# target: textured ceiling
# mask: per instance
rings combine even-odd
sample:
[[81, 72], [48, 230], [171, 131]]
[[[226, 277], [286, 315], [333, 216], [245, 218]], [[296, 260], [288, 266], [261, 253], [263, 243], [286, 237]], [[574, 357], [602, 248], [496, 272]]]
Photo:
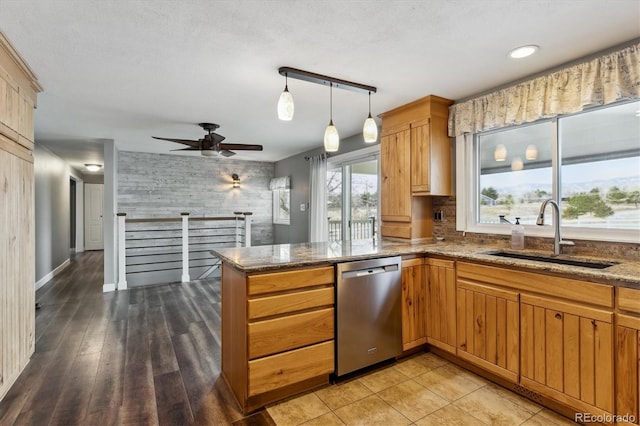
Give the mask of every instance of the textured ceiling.
[[[325, 87], [298, 80], [288, 80], [296, 105], [294, 121], [279, 122], [275, 107], [285, 79], [276, 72], [279, 66], [289, 66], [378, 87], [378, 93], [371, 97], [374, 115], [431, 93], [454, 100], [464, 98], [639, 37], [640, 33], [640, 1], [636, 0], [430, 0], [408, 1], [201, 0], [179, 1], [151, 0], [0, 0], [0, 27], [31, 66], [45, 90], [39, 96], [36, 118], [36, 140], [76, 165], [96, 159], [88, 158], [103, 139], [113, 139], [121, 151], [168, 152], [181, 146], [151, 139], [151, 135], [174, 138], [199, 139], [204, 133], [195, 123], [208, 121], [218, 123], [227, 143], [263, 143], [264, 152], [240, 153], [232, 158], [273, 161], [320, 146], [329, 117], [329, 90]], [[334, 89], [333, 120], [343, 138], [360, 133], [367, 110], [367, 95]], [[525, 43], [542, 46], [537, 55], [519, 62], [507, 58], [506, 52]]]

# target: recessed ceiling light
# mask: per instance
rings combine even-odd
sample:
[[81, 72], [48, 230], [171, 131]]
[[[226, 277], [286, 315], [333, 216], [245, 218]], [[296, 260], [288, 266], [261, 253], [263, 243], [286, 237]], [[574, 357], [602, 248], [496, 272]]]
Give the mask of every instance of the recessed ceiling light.
[[536, 45], [527, 45], [516, 48], [509, 52], [508, 57], [515, 59], [519, 59], [524, 58], [530, 56], [536, 52], [540, 47]]

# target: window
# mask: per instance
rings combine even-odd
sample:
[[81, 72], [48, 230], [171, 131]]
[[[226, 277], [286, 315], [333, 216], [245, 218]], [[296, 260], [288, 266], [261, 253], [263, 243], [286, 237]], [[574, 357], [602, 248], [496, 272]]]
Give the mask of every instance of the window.
[[327, 169], [327, 202], [329, 241], [368, 239], [373, 238], [379, 225], [379, 204], [378, 200], [379, 176], [379, 145], [330, 158]]
[[[561, 224], [567, 237], [578, 238], [637, 242], [640, 237], [640, 101], [607, 106], [531, 124], [478, 134], [457, 146], [464, 151], [458, 154], [458, 178], [463, 182], [459, 187], [458, 229], [476, 232], [509, 233], [516, 217], [527, 227], [529, 235], [549, 235], [548, 227], [534, 226], [541, 202], [549, 197], [558, 200], [561, 208]], [[553, 215], [547, 212], [545, 224], [551, 224]], [[474, 207], [465, 210], [464, 204]]]

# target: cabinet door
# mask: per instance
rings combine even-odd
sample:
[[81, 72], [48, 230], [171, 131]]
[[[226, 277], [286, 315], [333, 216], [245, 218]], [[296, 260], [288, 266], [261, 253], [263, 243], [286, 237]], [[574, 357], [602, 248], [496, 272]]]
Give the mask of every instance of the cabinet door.
[[613, 413], [613, 313], [601, 310], [535, 296], [521, 295], [521, 380], [522, 384], [572, 407], [578, 410], [598, 414]]
[[430, 136], [429, 119], [421, 122], [412, 124], [410, 137], [411, 139], [411, 193], [417, 195], [430, 193]]
[[402, 222], [411, 222], [410, 167], [410, 129], [406, 129], [381, 137], [381, 221]]
[[615, 397], [616, 405], [616, 415], [625, 416], [630, 420], [633, 415], [634, 424], [640, 424], [640, 317], [636, 317], [624, 315], [617, 315], [616, 337], [616, 361], [615, 365], [616, 383]]
[[402, 262], [402, 322], [403, 350], [408, 350], [426, 343], [425, 330], [425, 302], [424, 273], [423, 258], [407, 260]]
[[426, 331], [428, 343], [452, 353], [456, 354], [456, 299], [454, 262], [447, 260], [426, 258], [425, 274], [427, 295], [426, 300]]
[[459, 278], [457, 282], [457, 355], [515, 383], [518, 383], [519, 365], [519, 294], [516, 292], [473, 282], [468, 280]]

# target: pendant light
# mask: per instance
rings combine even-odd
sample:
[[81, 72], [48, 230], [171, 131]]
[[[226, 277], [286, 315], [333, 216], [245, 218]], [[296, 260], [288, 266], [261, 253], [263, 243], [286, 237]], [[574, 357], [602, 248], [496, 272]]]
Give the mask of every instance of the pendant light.
[[334, 152], [338, 151], [339, 147], [339, 135], [337, 129], [334, 125], [332, 121], [332, 88], [334, 84], [330, 83], [330, 121], [325, 131], [324, 138], [324, 147], [326, 152]]
[[293, 98], [291, 94], [288, 90], [288, 76], [285, 72], [285, 87], [279, 98], [278, 105], [277, 104], [278, 118], [284, 121], [288, 121], [292, 120], [294, 113], [294, 102]]
[[504, 161], [506, 160], [507, 156], [507, 150], [505, 146], [506, 145], [500, 144], [498, 145], [497, 145], [494, 151], [494, 160], [499, 162]]
[[365, 143], [372, 143], [376, 142], [378, 134], [378, 130], [377, 125], [372, 117], [371, 112], [371, 92], [369, 92], [369, 112], [368, 117], [365, 121], [363, 127], [363, 135]]

